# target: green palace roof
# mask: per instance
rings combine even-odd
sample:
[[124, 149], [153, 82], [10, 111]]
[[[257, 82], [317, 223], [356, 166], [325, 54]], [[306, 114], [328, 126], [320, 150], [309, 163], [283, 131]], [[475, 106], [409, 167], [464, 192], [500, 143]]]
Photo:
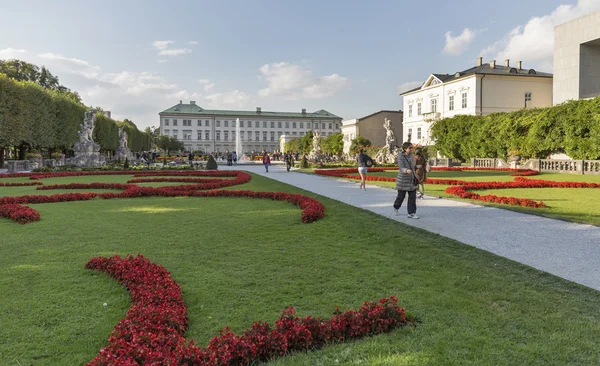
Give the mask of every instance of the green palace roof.
[[327, 119], [341, 119], [341, 117], [335, 115], [323, 109], [310, 113], [279, 112], [261, 111], [258, 107], [256, 111], [221, 110], [207, 110], [202, 108], [194, 103], [186, 104], [180, 103], [159, 113], [159, 115], [209, 115], [222, 116], [245, 117], [257, 118], [262, 117], [287, 118], [304, 118]]

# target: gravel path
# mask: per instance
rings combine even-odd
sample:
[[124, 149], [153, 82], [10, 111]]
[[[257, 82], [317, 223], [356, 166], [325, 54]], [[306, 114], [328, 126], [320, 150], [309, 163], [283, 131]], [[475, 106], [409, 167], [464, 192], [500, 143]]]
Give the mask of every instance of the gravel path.
[[398, 217], [393, 215], [392, 206], [397, 191], [370, 185], [366, 191], [359, 190], [358, 183], [316, 175], [288, 172], [281, 166], [271, 166], [267, 174], [261, 165], [240, 165], [232, 167], [223, 166], [219, 169], [245, 170], [331, 198], [431, 232], [436, 233], [496, 254], [600, 291], [600, 227], [590, 225], [578, 224], [484, 206], [427, 196], [423, 199], [417, 201], [419, 220], [407, 219], [405, 202]]

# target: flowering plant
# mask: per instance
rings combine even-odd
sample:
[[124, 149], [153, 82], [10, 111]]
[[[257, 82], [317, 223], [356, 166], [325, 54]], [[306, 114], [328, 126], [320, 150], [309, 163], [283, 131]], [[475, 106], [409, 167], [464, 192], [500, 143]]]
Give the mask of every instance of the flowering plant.
[[515, 156], [519, 156], [523, 155], [523, 151], [516, 147], [512, 147], [507, 153], [508, 156], [510, 157]]

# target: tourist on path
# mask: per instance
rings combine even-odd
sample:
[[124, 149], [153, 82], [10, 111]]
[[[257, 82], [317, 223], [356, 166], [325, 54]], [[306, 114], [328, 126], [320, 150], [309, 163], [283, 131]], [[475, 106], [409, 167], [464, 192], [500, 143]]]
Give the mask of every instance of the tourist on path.
[[407, 193], [408, 193], [408, 203], [407, 208], [408, 214], [408, 218], [415, 219], [419, 218], [416, 214], [417, 209], [416, 202], [416, 194], [418, 182], [414, 172], [416, 163], [415, 158], [412, 154], [413, 145], [409, 141], [402, 144], [402, 152], [398, 156], [398, 166], [399, 170], [397, 180], [396, 189], [398, 190], [398, 194], [393, 205], [395, 215], [399, 215], [398, 211], [402, 204]]
[[267, 173], [268, 173], [268, 168], [271, 162], [269, 155], [265, 152], [262, 159], [262, 162], [264, 166]]
[[284, 158], [286, 165], [287, 171], [289, 172], [293, 163], [293, 157], [291, 152], [286, 153], [288, 154], [284, 154]]
[[193, 152], [189, 152], [188, 157], [189, 163], [192, 168], [193, 166], [194, 156]]
[[237, 154], [235, 150], [232, 154], [233, 163], [236, 164], [237, 164]]
[[359, 150], [359, 154], [357, 158], [358, 172], [361, 178], [361, 182], [359, 188], [366, 190], [366, 177], [368, 165], [369, 166], [375, 165], [373, 159], [364, 153], [364, 149], [360, 148]]
[[424, 183], [426, 179], [426, 166], [427, 162], [422, 152], [422, 148], [418, 147], [415, 150], [415, 161], [416, 166], [415, 175], [418, 181], [417, 192], [417, 198], [423, 198], [424, 192]]

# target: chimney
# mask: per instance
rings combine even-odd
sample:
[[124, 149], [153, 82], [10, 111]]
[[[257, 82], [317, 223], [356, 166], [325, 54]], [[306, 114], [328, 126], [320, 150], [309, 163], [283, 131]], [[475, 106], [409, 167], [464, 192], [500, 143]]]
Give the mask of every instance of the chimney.
[[194, 101], [190, 101], [190, 105], [194, 105], [197, 103]]
[[517, 64], [517, 70], [519, 70], [519, 72], [522, 68], [522, 61], [518, 61]]
[[505, 67], [509, 68], [510, 66], [510, 61], [509, 59], [505, 59]]
[[476, 66], [482, 66], [482, 63], [483, 57], [478, 57], [476, 60]]
[[181, 99], [179, 104], [182, 104], [182, 100]]
[[306, 114], [306, 109], [302, 109], [302, 114]]
[[490, 68], [493, 68], [491, 69], [495, 68], [495, 65], [496, 61], [495, 60], [491, 60], [490, 63]]
[[257, 113], [261, 113], [261, 107], [256, 107], [256, 111]]

